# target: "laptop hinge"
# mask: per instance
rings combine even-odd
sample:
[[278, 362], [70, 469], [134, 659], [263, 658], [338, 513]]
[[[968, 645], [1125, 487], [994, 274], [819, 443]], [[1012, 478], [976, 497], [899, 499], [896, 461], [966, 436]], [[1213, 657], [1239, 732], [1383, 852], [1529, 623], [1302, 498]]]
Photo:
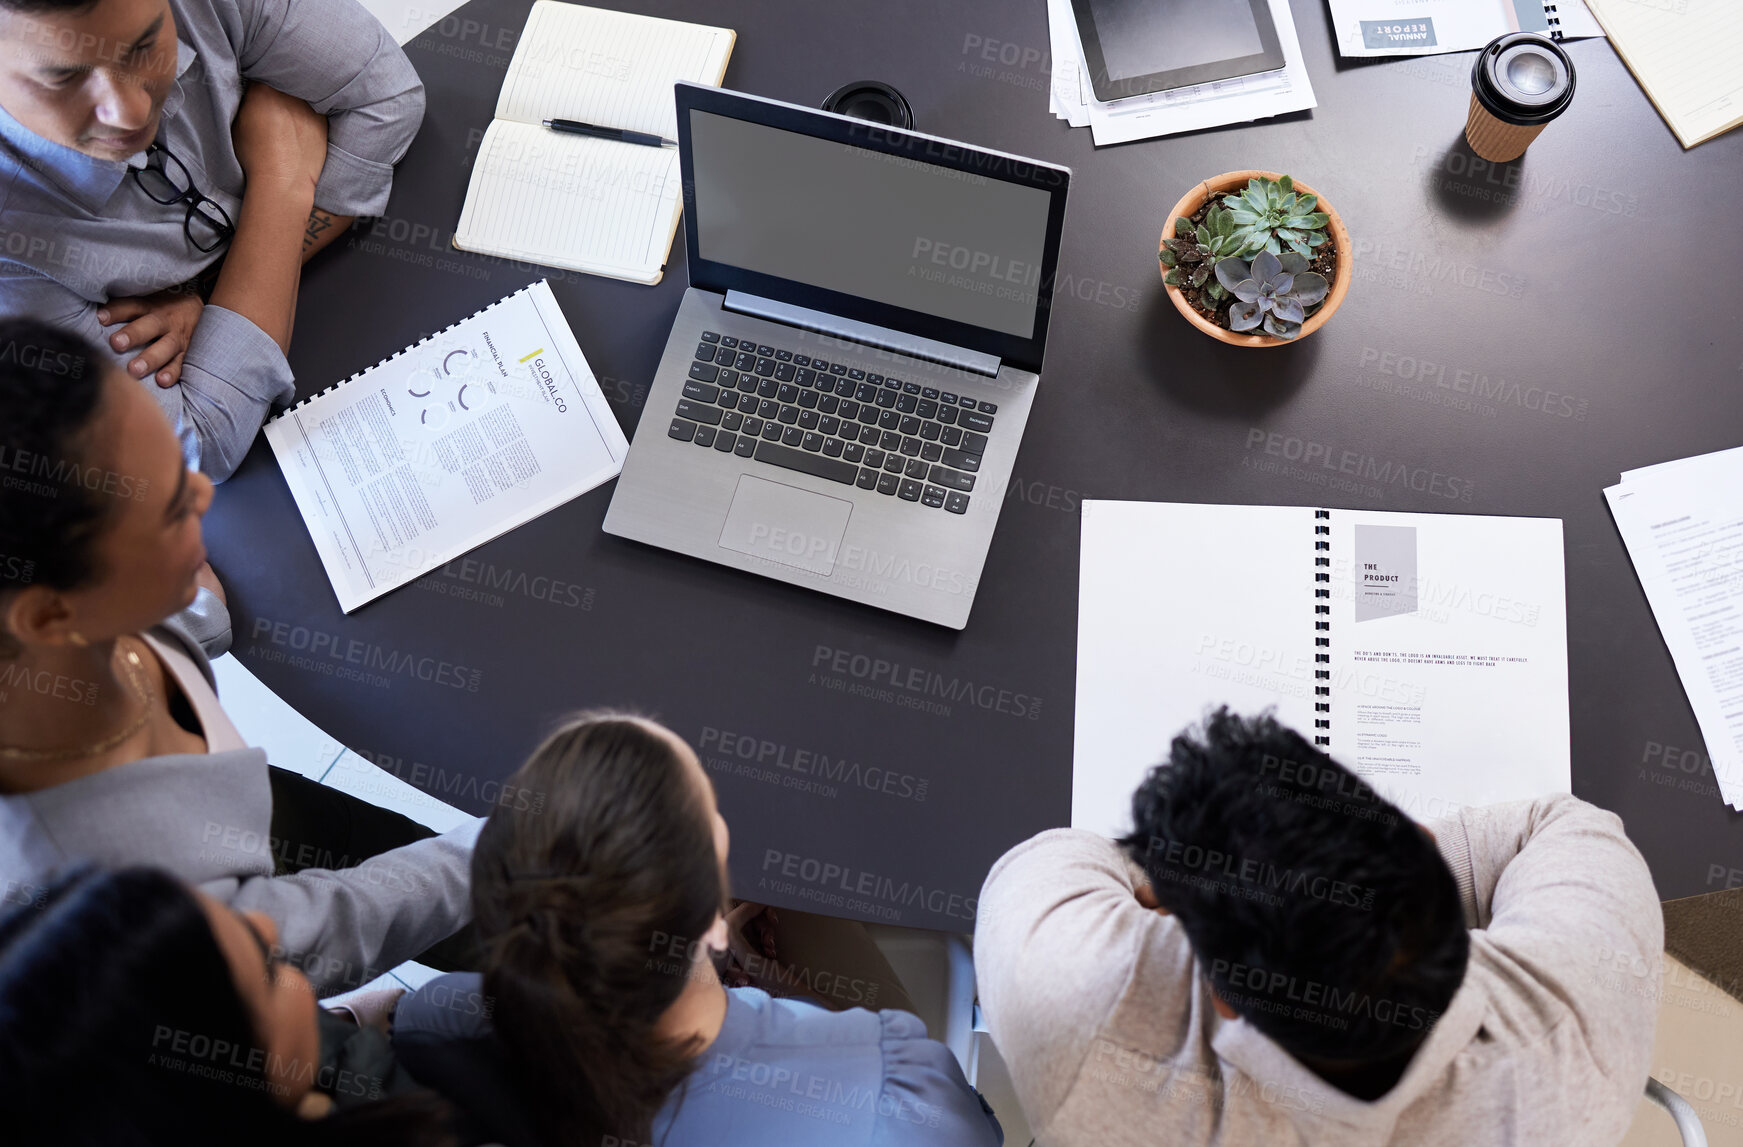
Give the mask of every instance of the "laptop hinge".
[[725, 309], [890, 351], [911, 358], [936, 363], [990, 377], [998, 376], [1002, 361], [997, 356], [875, 325], [859, 322], [823, 312], [741, 292], [728, 290], [725, 297]]

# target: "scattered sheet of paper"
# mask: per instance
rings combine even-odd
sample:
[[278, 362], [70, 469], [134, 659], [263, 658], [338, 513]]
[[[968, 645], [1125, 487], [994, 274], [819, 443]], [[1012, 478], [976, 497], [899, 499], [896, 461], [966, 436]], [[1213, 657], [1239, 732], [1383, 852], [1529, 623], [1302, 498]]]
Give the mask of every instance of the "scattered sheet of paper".
[[1069, 0], [1048, 0], [1053, 76], [1049, 108], [1072, 126], [1090, 126], [1097, 146], [1248, 122], [1317, 106], [1287, 0], [1268, 0], [1286, 63], [1281, 70], [1148, 94], [1107, 103], [1096, 101]]
[[1622, 483], [1604, 492], [1697, 720], [1721, 797], [1732, 807], [1743, 811], [1743, 447], [1623, 473]]
[[1604, 31], [1581, 0], [1331, 0], [1331, 15], [1340, 54], [1346, 57], [1405, 56], [1449, 53], [1479, 49], [1497, 37], [1511, 32], [1524, 31], [1545, 34], [1558, 29], [1564, 39], [1603, 37]]

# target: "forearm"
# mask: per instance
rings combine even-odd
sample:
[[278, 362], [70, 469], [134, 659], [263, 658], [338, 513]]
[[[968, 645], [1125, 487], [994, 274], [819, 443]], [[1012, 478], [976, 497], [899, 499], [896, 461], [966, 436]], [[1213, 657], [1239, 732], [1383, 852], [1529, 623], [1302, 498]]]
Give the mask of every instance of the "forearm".
[[303, 245], [313, 205], [313, 186], [264, 184], [246, 190], [234, 238], [210, 302], [248, 318], [288, 353], [303, 258]]
[[310, 209], [304, 235], [302, 249], [302, 259], [305, 263], [316, 253], [329, 245], [352, 224], [354, 216], [332, 214], [317, 207]]

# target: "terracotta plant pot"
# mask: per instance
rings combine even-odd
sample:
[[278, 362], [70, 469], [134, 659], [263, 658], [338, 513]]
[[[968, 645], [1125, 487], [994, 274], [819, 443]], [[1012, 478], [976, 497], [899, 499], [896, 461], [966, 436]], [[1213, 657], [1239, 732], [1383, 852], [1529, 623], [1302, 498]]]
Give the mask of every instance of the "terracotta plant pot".
[[[1221, 342], [1239, 347], [1265, 347], [1291, 344], [1311, 335], [1328, 321], [1344, 299], [1352, 279], [1353, 257], [1349, 235], [1336, 209], [1321, 196], [1315, 209], [1329, 215], [1326, 230], [1335, 244], [1337, 260], [1336, 275], [1326, 299], [1314, 313], [1309, 315], [1294, 339], [1282, 339], [1267, 334], [1237, 333], [1217, 325], [1197, 310], [1176, 286], [1165, 286], [1172, 303], [1192, 325]], [[1237, 191], [1245, 187], [1250, 179], [1262, 177], [1274, 180], [1282, 178], [1277, 172], [1242, 170], [1218, 175], [1195, 186], [1174, 205], [1161, 236], [1163, 242], [1175, 236], [1175, 219], [1194, 215], [1209, 197]], [[1296, 191], [1317, 195], [1318, 191], [1298, 180], [1292, 180]], [[1164, 277], [1169, 269], [1159, 264]]]

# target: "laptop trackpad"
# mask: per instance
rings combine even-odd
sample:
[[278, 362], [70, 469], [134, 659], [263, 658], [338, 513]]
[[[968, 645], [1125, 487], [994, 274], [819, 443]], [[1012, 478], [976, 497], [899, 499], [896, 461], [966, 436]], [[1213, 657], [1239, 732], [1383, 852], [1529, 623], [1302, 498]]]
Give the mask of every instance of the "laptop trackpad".
[[719, 540], [720, 547], [825, 576], [830, 575], [853, 507], [852, 502], [742, 474]]

